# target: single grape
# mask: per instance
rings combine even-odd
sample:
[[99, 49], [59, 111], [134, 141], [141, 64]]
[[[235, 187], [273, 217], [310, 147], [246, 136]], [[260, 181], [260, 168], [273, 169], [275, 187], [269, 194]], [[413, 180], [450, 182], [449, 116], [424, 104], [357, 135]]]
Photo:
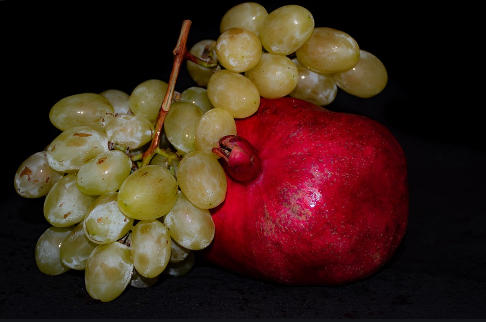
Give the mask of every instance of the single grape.
[[196, 105], [204, 112], [206, 112], [214, 107], [208, 97], [207, 90], [206, 88], [193, 86], [182, 91], [180, 101], [183, 102], [190, 102]]
[[[209, 79], [216, 67], [208, 68], [187, 60], [186, 65], [188, 73], [192, 80], [197, 83], [198, 86], [205, 87], [207, 86]], [[189, 51], [193, 55], [202, 59], [208, 59], [212, 56], [216, 56], [215, 50], [216, 40], [209, 39], [205, 39], [199, 41], [192, 46]]]
[[97, 244], [106, 244], [114, 242], [125, 236], [134, 226], [134, 219], [129, 218], [122, 213], [118, 206], [118, 192], [111, 192], [100, 195], [90, 206], [86, 213], [83, 223], [86, 236], [89, 240]]
[[224, 109], [215, 107], [204, 114], [201, 119], [197, 127], [196, 134], [196, 150], [205, 152], [211, 155], [215, 158], [219, 158], [216, 154], [212, 153], [212, 148], [217, 147], [220, 138], [226, 135], [236, 134], [237, 132], [235, 120], [229, 111]]
[[369, 52], [364, 50], [360, 50], [360, 57], [358, 63], [352, 68], [348, 70], [331, 74], [339, 88], [352, 95], [363, 98], [369, 98], [381, 93], [386, 86], [388, 81], [388, 76], [387, 71], [384, 65], [376, 56]]
[[298, 5], [286, 5], [276, 9], [269, 13], [260, 30], [260, 38], [264, 49], [269, 53], [281, 55], [289, 55], [293, 53], [298, 49], [310, 38], [315, 26], [314, 17], [308, 9]]
[[167, 214], [176, 202], [178, 189], [178, 182], [166, 167], [158, 165], [147, 165], [133, 172], [124, 182], [120, 188], [118, 194], [118, 204], [121, 210], [127, 217], [140, 220], [149, 220], [156, 219]]
[[299, 62], [310, 70], [320, 73], [329, 74], [344, 71], [349, 69], [356, 65], [359, 59], [360, 52], [358, 44], [354, 38], [342, 31], [333, 28], [325, 27], [315, 27], [311, 36], [296, 52], [296, 56]]
[[298, 83], [298, 69], [289, 57], [285, 56], [268, 53], [264, 53], [256, 66], [244, 74], [256, 87], [261, 97], [272, 99], [283, 97], [287, 95], [295, 89]]
[[[223, 168], [216, 158], [209, 153], [201, 151], [194, 151], [184, 156], [180, 162], [177, 169], [179, 186], [183, 194], [196, 206], [202, 209], [209, 209], [217, 206], [224, 201], [226, 195], [227, 183], [226, 175]], [[174, 238], [178, 242], [181, 240]], [[182, 246], [186, 247], [183, 243]]]
[[14, 176], [14, 187], [17, 194], [25, 198], [39, 198], [47, 195], [51, 189], [53, 185], [63, 177], [63, 173], [55, 170], [50, 167], [47, 160], [47, 151], [39, 151], [28, 157], [26, 160], [21, 163]]
[[179, 262], [173, 263], [169, 263], [163, 272], [166, 276], [167, 275], [178, 277], [185, 275], [192, 269], [195, 263], [196, 258], [194, 252], [190, 252], [187, 257], [183, 260]]
[[68, 227], [79, 223], [83, 220], [88, 209], [97, 197], [84, 194], [78, 189], [76, 184], [77, 178], [77, 173], [69, 173], [59, 180], [52, 188], [44, 200], [43, 211], [45, 219], [52, 225], [58, 227]]
[[109, 89], [100, 93], [100, 95], [108, 99], [112, 106], [114, 110], [115, 116], [120, 115], [129, 114], [131, 113], [129, 99], [130, 95], [125, 92], [121, 90], [115, 89]]
[[152, 278], [148, 278], [143, 276], [135, 269], [134, 268], [132, 277], [130, 282], [130, 286], [138, 288], [145, 288], [153, 286], [159, 279], [160, 278], [160, 274]]
[[172, 238], [171, 247], [171, 256], [169, 260], [169, 263], [177, 263], [182, 261], [193, 251], [180, 245], [174, 240]]
[[220, 23], [220, 34], [227, 30], [231, 28], [240, 28], [248, 30], [253, 32], [257, 35], [260, 35], [260, 30], [264, 22], [268, 15], [266, 8], [260, 4], [255, 2], [245, 2], [237, 5], [229, 9], [223, 16]]
[[87, 292], [93, 299], [97, 299], [103, 302], [108, 302], [113, 300], [122, 294], [130, 282], [134, 268], [129, 247], [123, 244], [116, 242], [108, 244], [98, 245], [89, 256], [85, 270], [85, 284]]
[[113, 107], [108, 99], [99, 94], [93, 93], [82, 93], [66, 97], [60, 100], [52, 106], [49, 114], [49, 118], [52, 124], [61, 131], [64, 131], [70, 128], [84, 125], [88, 125], [99, 131], [103, 131], [100, 121], [106, 114], [114, 115], [114, 111]]
[[87, 261], [91, 253], [97, 245], [88, 239], [84, 231], [84, 228], [82, 223], [76, 225], [74, 229], [67, 236], [62, 243], [60, 249], [60, 259], [62, 264], [71, 269], [78, 270], [84, 270], [86, 266]]
[[130, 95], [129, 101], [131, 110], [133, 114], [142, 116], [148, 119], [153, 124], [156, 122], [158, 115], [160, 109], [168, 88], [168, 84], [162, 80], [154, 79], [149, 79], [136, 86]]
[[132, 163], [128, 155], [123, 152], [116, 150], [111, 150], [99, 154], [94, 158], [89, 161], [80, 168], [77, 174], [77, 187], [84, 194], [97, 196], [105, 193], [117, 191], [121, 185], [131, 172], [132, 167]]
[[259, 61], [262, 54], [262, 45], [258, 35], [251, 31], [240, 28], [230, 28], [220, 34], [217, 40], [215, 49], [218, 62], [227, 70], [238, 73], [244, 72], [254, 67]]
[[260, 94], [256, 85], [246, 77], [244, 75], [226, 70], [219, 70], [212, 75], [209, 81], [207, 89], [208, 97], [215, 108], [220, 108], [228, 111], [235, 118], [245, 118], [252, 115], [258, 110], [260, 102]]
[[128, 115], [122, 114], [115, 117], [105, 126], [105, 131], [110, 141], [125, 148], [134, 149], [141, 147], [151, 141], [154, 135], [154, 124], [145, 117], [141, 115], [134, 115], [132, 114]]
[[[191, 250], [200, 250], [206, 248], [213, 240], [215, 232], [215, 226], [210, 211], [207, 209], [201, 209], [194, 204], [181, 192], [179, 192], [179, 196], [176, 203], [169, 213], [164, 218], [165, 226], [169, 229], [171, 237], [180, 245], [185, 248]], [[195, 180], [193, 178], [189, 180]]]
[[57, 227], [51, 226], [44, 231], [37, 241], [35, 248], [35, 261], [38, 268], [42, 273], [49, 275], [59, 275], [69, 270], [70, 268], [62, 263], [60, 259], [60, 249], [64, 240], [74, 228], [74, 226], [68, 227]]
[[171, 255], [171, 237], [164, 223], [158, 220], [141, 220], [133, 227], [131, 237], [131, 243], [130, 248], [134, 266], [138, 273], [143, 276], [149, 278], [153, 278], [161, 274], [169, 262]]
[[188, 102], [177, 101], [172, 104], [170, 109], [166, 115], [164, 122], [164, 131], [169, 141], [178, 152], [183, 155], [196, 150], [196, 132], [198, 124], [204, 113], [198, 106], [192, 103]]
[[89, 126], [76, 126], [68, 129], [59, 134], [50, 144], [47, 148], [47, 160], [50, 167], [59, 172], [76, 172], [87, 162], [101, 153], [109, 150], [108, 141], [108, 136], [103, 132], [101, 132]]

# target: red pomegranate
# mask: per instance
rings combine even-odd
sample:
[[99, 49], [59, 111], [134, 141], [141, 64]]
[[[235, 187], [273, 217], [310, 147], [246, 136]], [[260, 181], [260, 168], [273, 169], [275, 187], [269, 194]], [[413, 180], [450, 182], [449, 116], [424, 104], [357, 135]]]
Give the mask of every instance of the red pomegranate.
[[[211, 210], [216, 229], [215, 237], [211, 245], [198, 253], [207, 261], [231, 272], [262, 280], [289, 285], [343, 285], [369, 277], [383, 267], [391, 258], [404, 236], [407, 227], [409, 200], [406, 157], [400, 145], [388, 129], [380, 123], [364, 116], [331, 111], [299, 99], [286, 97], [278, 99], [262, 99], [258, 112], [249, 118], [237, 120], [237, 136], [246, 139], [254, 149], [240, 145], [249, 153], [242, 158], [248, 163], [253, 152], [260, 161], [255, 178], [246, 183], [228, 178], [227, 197], [221, 205]], [[231, 147], [227, 146], [229, 138], [225, 138], [220, 149], [221, 161], [226, 167], [239, 163], [227, 163], [226, 159], [240, 159], [242, 154], [237, 141]], [[237, 166], [251, 172], [252, 166]]]

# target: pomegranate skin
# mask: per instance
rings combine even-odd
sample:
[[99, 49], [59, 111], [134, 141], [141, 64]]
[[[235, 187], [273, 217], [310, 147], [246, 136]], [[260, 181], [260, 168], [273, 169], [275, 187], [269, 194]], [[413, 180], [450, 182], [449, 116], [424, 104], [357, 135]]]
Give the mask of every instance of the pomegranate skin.
[[351, 114], [334, 112], [299, 99], [286, 97], [278, 99], [262, 99], [259, 110], [249, 118], [237, 120], [237, 133], [251, 143], [257, 150], [262, 164], [262, 170], [254, 180], [243, 185], [228, 178], [227, 199], [211, 211], [216, 230], [212, 245], [198, 252], [205, 260], [231, 272], [266, 281], [287, 285], [313, 285], [334, 286], [348, 284], [371, 276], [390, 260], [405, 234], [408, 220], [409, 198], [406, 157], [400, 145], [385, 126], [367, 117]]

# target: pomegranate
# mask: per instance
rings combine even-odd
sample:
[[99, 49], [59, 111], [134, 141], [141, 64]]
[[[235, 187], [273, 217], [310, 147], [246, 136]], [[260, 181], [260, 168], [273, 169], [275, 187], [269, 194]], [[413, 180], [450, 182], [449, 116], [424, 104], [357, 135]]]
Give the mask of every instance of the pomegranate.
[[[226, 199], [221, 205], [211, 210], [216, 229], [212, 244], [199, 253], [205, 260], [231, 272], [262, 280], [289, 285], [343, 285], [370, 277], [389, 261], [403, 238], [407, 227], [409, 200], [406, 157], [397, 140], [384, 125], [367, 117], [348, 113], [335, 112], [299, 99], [286, 97], [278, 99], [262, 99], [259, 111], [249, 118], [236, 120], [238, 136], [250, 142], [239, 145], [238, 140], [221, 139], [220, 154], [224, 167], [231, 167], [229, 160], [234, 149], [236, 160], [241, 154], [244, 162], [259, 157], [259, 171], [252, 180], [233, 180], [229, 175]], [[255, 169], [250, 166], [246, 167], [233, 160], [239, 169]], [[223, 146], [230, 141], [232, 146]], [[240, 153], [242, 148], [249, 153]]]

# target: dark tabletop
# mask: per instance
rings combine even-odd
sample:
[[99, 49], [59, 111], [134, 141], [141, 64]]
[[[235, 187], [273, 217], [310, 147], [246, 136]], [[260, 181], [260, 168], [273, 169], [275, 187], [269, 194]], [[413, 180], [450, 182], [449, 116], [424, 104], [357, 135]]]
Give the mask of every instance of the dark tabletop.
[[[192, 20], [189, 45], [205, 38], [217, 39], [220, 20], [224, 12], [239, 2], [227, 1], [222, 5], [187, 2], [154, 4], [113, 2], [111, 10], [99, 8], [96, 3], [65, 7], [43, 4], [28, 8], [3, 0], [0, 9], [0, 26], [4, 36], [0, 53], [2, 59], [1, 96], [4, 187], [1, 196], [0, 318], [371, 318], [486, 318], [486, 151], [480, 109], [484, 109], [484, 103], [475, 101], [456, 85], [468, 81], [439, 58], [443, 55], [455, 59], [446, 48], [452, 31], [445, 38], [442, 26], [423, 18], [427, 13], [394, 3], [380, 7], [362, 3], [342, 3], [298, 2], [313, 13], [317, 26], [328, 26], [345, 31], [355, 38], [362, 48], [373, 53], [383, 61], [389, 73], [389, 84], [379, 96], [366, 100], [355, 98], [341, 91], [329, 109], [365, 115], [381, 122], [390, 129], [404, 149], [408, 163], [410, 195], [409, 227], [393, 259], [380, 271], [368, 279], [342, 287], [294, 287], [277, 285], [236, 275], [199, 260], [186, 276], [162, 278], [155, 286], [145, 289], [128, 288], [121, 296], [109, 303], [100, 303], [92, 300], [85, 289], [83, 272], [69, 271], [59, 276], [46, 276], [37, 269], [34, 258], [35, 242], [49, 225], [43, 217], [43, 199], [24, 199], [14, 192], [13, 179], [17, 166], [30, 155], [43, 149], [58, 133], [49, 122], [48, 113], [53, 104], [63, 97], [83, 92], [99, 92], [113, 87], [129, 92], [141, 82], [151, 78], [168, 80], [173, 60], [172, 51], [176, 45], [183, 18]], [[175, 90], [181, 90], [194, 85], [183, 69]], [[289, 2], [260, 1], [269, 11]]]

